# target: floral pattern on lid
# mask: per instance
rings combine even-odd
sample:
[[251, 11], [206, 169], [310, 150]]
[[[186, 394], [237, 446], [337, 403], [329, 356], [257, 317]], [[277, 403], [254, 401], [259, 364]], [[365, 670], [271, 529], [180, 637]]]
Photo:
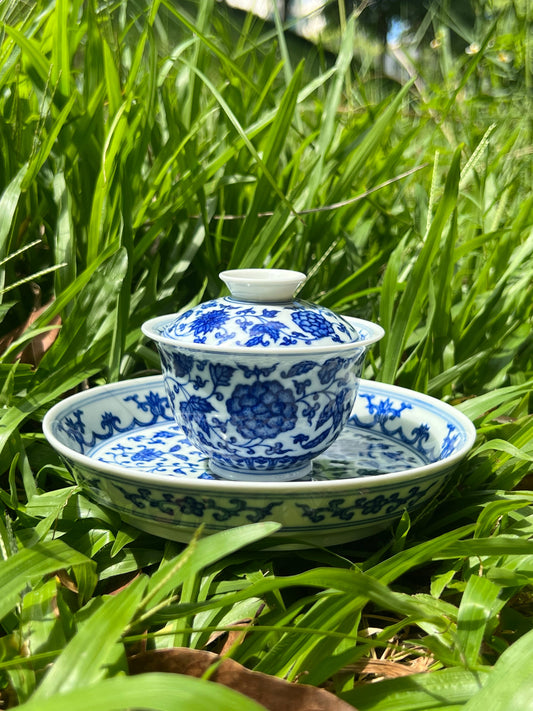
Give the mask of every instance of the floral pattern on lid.
[[300, 300], [290, 300], [289, 294], [303, 282], [305, 275], [287, 270], [236, 270], [222, 273], [221, 277], [228, 285], [233, 295], [206, 302], [180, 315], [165, 328], [161, 335], [184, 344], [197, 344], [219, 346], [236, 346], [241, 348], [263, 350], [270, 347], [315, 346], [354, 343], [361, 340], [357, 329], [341, 316], [335, 314], [328, 309]]

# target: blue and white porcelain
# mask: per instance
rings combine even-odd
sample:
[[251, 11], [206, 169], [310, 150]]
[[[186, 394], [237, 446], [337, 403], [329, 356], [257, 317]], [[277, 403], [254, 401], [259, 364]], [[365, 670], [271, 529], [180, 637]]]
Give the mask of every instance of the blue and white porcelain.
[[159, 350], [166, 389], [176, 421], [193, 444], [209, 458], [210, 470], [224, 478], [238, 480], [295, 480], [311, 472], [313, 459], [328, 448], [340, 434], [352, 410], [366, 353], [369, 347], [384, 335], [382, 327], [365, 320], [340, 316], [322, 307], [291, 299], [294, 291], [305, 279], [305, 275], [287, 270], [250, 269], [223, 272], [220, 276], [230, 288], [231, 296], [209, 301], [181, 314], [152, 319], [143, 325], [143, 332], [155, 341]]
[[405, 511], [414, 511], [432, 503], [451, 473], [475, 443], [475, 428], [457, 409], [428, 396], [390, 385], [360, 380], [359, 395], [346, 425], [336, 442], [313, 461], [312, 470], [302, 480], [289, 482], [233, 481], [218, 478], [209, 467], [207, 457], [188, 438], [176, 423], [162, 376], [157, 376], [97, 387], [72, 396], [55, 405], [44, 417], [43, 430], [51, 445], [58, 451], [84, 490], [93, 499], [119, 513], [124, 520], [142, 530], [169, 539], [187, 542], [201, 524], [206, 535], [223, 529], [261, 521], [276, 521], [283, 527], [273, 536], [273, 544], [291, 548], [335, 545], [368, 536], [386, 528]]

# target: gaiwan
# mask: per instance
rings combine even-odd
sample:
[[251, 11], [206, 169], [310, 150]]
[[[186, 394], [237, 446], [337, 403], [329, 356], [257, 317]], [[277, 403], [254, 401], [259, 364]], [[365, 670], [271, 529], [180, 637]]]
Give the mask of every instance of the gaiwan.
[[341, 432], [352, 410], [366, 353], [385, 333], [380, 326], [365, 320], [337, 315], [325, 308], [295, 299], [294, 294], [307, 277], [300, 272], [271, 269], [246, 269], [221, 272], [220, 277], [227, 285], [232, 295], [203, 303], [183, 313], [158, 317], [143, 324], [143, 333], [155, 341], [160, 354], [165, 387], [175, 419], [192, 443], [208, 456], [210, 469], [221, 478], [236, 480], [285, 481], [298, 479], [309, 473], [314, 458], [329, 447]]

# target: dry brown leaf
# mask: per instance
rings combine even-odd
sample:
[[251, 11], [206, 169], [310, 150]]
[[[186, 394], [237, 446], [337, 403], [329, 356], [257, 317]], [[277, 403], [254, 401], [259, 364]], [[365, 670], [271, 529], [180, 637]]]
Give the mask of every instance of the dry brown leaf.
[[[216, 651], [223, 656], [226, 652], [238, 638], [244, 638], [246, 632], [250, 627], [253, 621], [253, 618], [244, 618], [228, 624], [227, 627], [231, 627], [232, 629], [228, 631], [227, 629], [221, 630], [217, 630], [211, 633], [206, 646], [210, 647], [211, 651]], [[220, 643], [223, 637], [224, 639], [221, 647], [213, 644], [217, 642]], [[258, 610], [262, 609], [265, 603], [258, 603]]]
[[533, 474], [527, 474], [515, 485], [514, 490], [520, 491], [521, 490], [533, 490]]
[[112, 580], [112, 585], [106, 589], [106, 594], [112, 595], [116, 595], [128, 587], [141, 575], [141, 571], [130, 571], [132, 572], [125, 573], [119, 576], [114, 576]]
[[253, 699], [270, 711], [357, 711], [354, 707], [325, 690], [308, 685], [292, 683], [263, 673], [251, 671], [231, 659], [225, 659], [216, 654], [207, 651], [184, 648], [173, 648], [149, 651], [129, 658], [129, 667], [132, 674], [151, 672], [163, 672], [183, 674], [201, 678], [209, 668], [216, 664], [214, 672], [208, 676], [210, 680], [227, 686]]
[[70, 577], [66, 571], [62, 569], [56, 572], [56, 576], [61, 585], [72, 592], [78, 593], [78, 588], [74, 580]]
[[[57, 327], [36, 336], [35, 336], [15, 358], [21, 362], [37, 366], [46, 352], [51, 346], [57, 337], [61, 323], [61, 319], [59, 315], [51, 320], [49, 325]], [[0, 339], [0, 354], [4, 352], [10, 345], [21, 337], [24, 333], [49, 306], [51, 302], [44, 306], [34, 309], [24, 324], [18, 327]]]
[[370, 659], [368, 660], [361, 660], [352, 664], [345, 666], [342, 671], [355, 672], [361, 674], [374, 674], [384, 678], [396, 678], [410, 675], [418, 673], [422, 670], [419, 666], [404, 664], [387, 660], [379, 659]]
[[413, 673], [425, 672], [428, 671], [432, 664], [434, 664], [435, 660], [430, 654], [426, 656], [421, 656], [415, 659], [413, 659], [409, 666], [409, 667]]
[[224, 655], [230, 651], [232, 647], [236, 646], [244, 641], [246, 634], [247, 629], [249, 629], [249, 625], [235, 625], [235, 630], [228, 631], [226, 639], [220, 651], [220, 655]]

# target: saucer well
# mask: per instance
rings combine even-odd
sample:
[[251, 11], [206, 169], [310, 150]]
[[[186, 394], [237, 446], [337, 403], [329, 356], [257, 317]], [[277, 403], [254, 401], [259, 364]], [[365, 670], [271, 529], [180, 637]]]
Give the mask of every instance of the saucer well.
[[273, 537], [286, 548], [333, 545], [364, 537], [385, 529], [406, 510], [413, 510], [430, 502], [475, 441], [474, 424], [454, 408], [431, 397], [399, 387], [362, 380], [351, 417], [337, 441], [314, 461], [311, 475], [295, 482], [231, 481], [216, 478], [208, 469], [207, 458], [186, 439], [172, 415], [161, 375], [97, 387], [72, 396], [55, 405], [44, 417], [43, 430], [50, 444], [56, 449], [89, 497], [119, 513], [123, 520], [142, 530], [169, 539], [187, 542], [201, 523], [205, 534], [258, 521], [276, 521], [283, 526]]

